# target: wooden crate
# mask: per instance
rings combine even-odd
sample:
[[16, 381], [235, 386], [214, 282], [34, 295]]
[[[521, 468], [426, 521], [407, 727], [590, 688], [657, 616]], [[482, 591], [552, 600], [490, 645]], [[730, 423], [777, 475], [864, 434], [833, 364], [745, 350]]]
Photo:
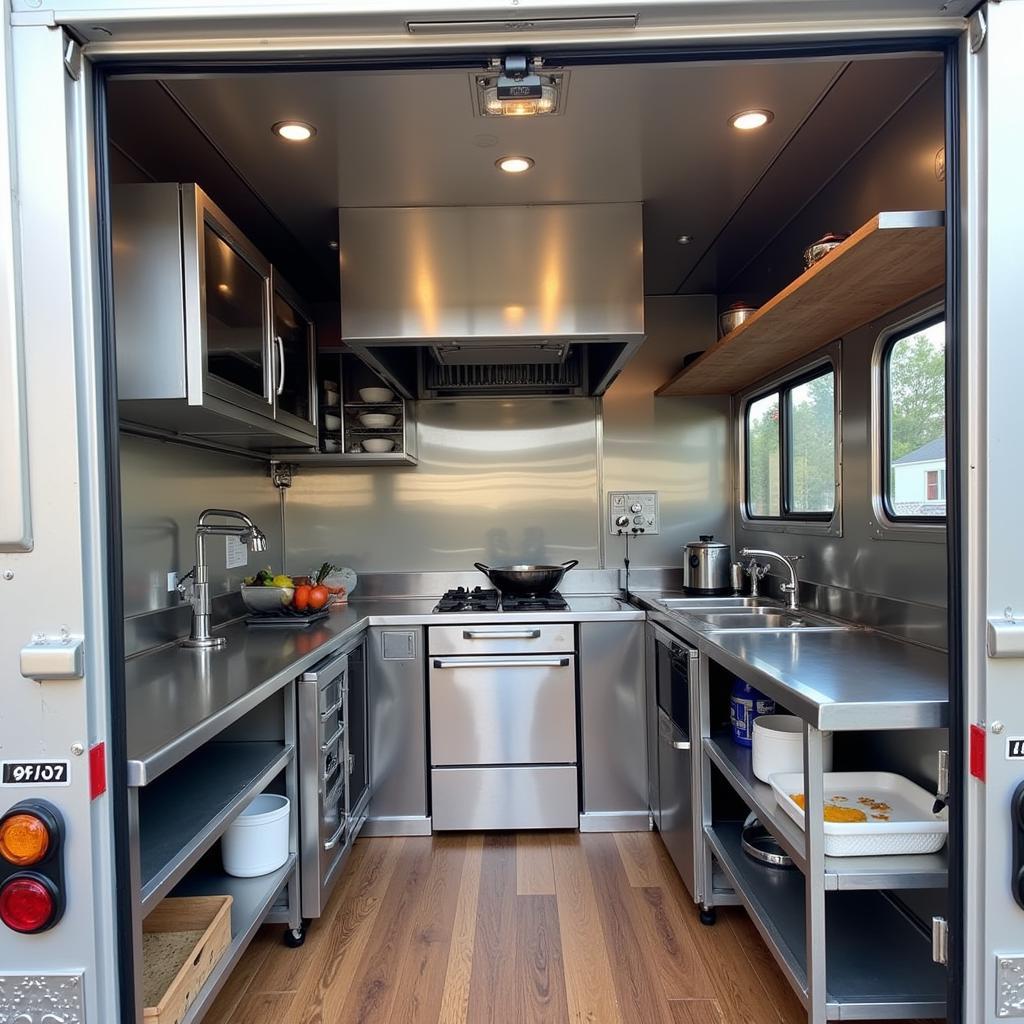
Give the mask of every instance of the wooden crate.
[[143, 921], [143, 986], [147, 999], [144, 1014], [145, 1024], [179, 1024], [230, 944], [232, 896], [165, 898]]

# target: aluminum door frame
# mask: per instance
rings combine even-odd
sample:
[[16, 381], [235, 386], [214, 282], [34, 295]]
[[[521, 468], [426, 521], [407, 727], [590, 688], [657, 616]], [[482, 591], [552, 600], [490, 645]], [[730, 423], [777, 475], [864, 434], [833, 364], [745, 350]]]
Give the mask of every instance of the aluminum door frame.
[[[115, 486], [118, 453], [112, 365], [104, 340], [109, 313], [102, 300], [101, 230], [96, 205], [95, 80], [89, 63], [59, 28], [6, 25], [3, 45], [9, 113], [13, 115], [13, 176], [14, 219], [21, 227], [13, 261], [19, 304], [31, 511], [27, 551], [6, 546], [0, 555], [0, 593], [3, 597], [0, 648], [6, 666], [0, 741], [4, 756], [65, 759], [71, 762], [69, 787], [0, 789], [0, 810], [27, 796], [47, 799], [59, 808], [68, 826], [65, 864], [68, 904], [63, 918], [52, 930], [29, 938], [0, 927], [0, 971], [7, 976], [43, 976], [39, 1001], [51, 1008], [48, 996], [60, 997], [60, 976], [73, 978], [81, 1013], [67, 1020], [122, 1021], [120, 983], [130, 986], [131, 944], [127, 848], [127, 762], [124, 743], [120, 594], [119, 515]], [[81, 676], [43, 682], [21, 677], [19, 650], [38, 633], [82, 642], [84, 658]], [[0, 336], [5, 353], [18, 344], [16, 333]], [[88, 750], [102, 749], [91, 772]], [[23, 989], [17, 1009], [31, 1008]], [[9, 248], [15, 241], [7, 233], [0, 244]]]
[[[963, 269], [959, 320], [963, 345], [960, 400], [959, 495], [964, 677], [966, 708], [961, 741], [968, 750], [973, 729], [985, 752], [984, 781], [964, 771], [965, 843], [963, 945], [965, 975], [963, 1020], [988, 1023], [1024, 1015], [1019, 995], [1012, 988], [1000, 992], [999, 976], [1011, 979], [1024, 968], [1024, 911], [1011, 896], [1011, 796], [1024, 777], [1024, 763], [1007, 758], [1007, 737], [1024, 735], [1023, 661], [1006, 646], [1007, 612], [1018, 620], [1024, 610], [1024, 576], [1020, 554], [1020, 505], [1024, 501], [1020, 449], [1020, 394], [1024, 373], [1024, 347], [1021, 343], [1019, 297], [1024, 266], [1019, 239], [1024, 231], [1024, 204], [1021, 200], [1021, 168], [1024, 163], [1024, 110], [1019, 103], [1024, 86], [1024, 4], [990, 2], [972, 20], [972, 32], [962, 49], [961, 190], [964, 231], [960, 254]], [[989, 623], [996, 623], [995, 653], [987, 636]]]

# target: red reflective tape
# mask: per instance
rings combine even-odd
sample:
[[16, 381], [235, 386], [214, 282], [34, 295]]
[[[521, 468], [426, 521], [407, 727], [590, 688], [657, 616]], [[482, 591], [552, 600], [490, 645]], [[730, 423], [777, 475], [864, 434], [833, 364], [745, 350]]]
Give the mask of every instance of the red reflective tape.
[[107, 788], [107, 777], [106, 766], [105, 743], [101, 742], [91, 747], [89, 751], [89, 766], [90, 798], [95, 799], [105, 793]]
[[969, 756], [969, 762], [970, 774], [981, 781], [985, 781], [986, 775], [986, 733], [983, 727], [973, 723], [970, 727]]

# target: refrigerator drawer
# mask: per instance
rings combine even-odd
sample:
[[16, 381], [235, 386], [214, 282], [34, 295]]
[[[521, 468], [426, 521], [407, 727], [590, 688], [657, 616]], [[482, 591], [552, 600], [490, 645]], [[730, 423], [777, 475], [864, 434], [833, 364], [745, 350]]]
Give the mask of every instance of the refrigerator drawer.
[[431, 774], [433, 828], [438, 830], [534, 829], [577, 828], [579, 823], [577, 770], [575, 765], [434, 769]]
[[523, 655], [470, 658], [430, 656], [430, 728], [432, 764], [436, 766], [506, 764], [559, 763], [576, 762], [576, 726], [575, 657], [570, 655]]

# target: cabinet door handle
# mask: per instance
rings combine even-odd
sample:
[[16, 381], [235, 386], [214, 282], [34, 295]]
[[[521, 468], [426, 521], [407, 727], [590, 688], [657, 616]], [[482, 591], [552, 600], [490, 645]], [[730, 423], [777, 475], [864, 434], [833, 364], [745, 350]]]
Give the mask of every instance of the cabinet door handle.
[[285, 375], [286, 371], [283, 339], [278, 335], [273, 338], [278, 350], [278, 363], [279, 369], [276, 393], [279, 397], [283, 392], [285, 384]]
[[325, 841], [323, 845], [325, 852], [329, 852], [335, 848], [343, 835], [346, 827], [346, 821], [343, 816], [341, 823], [336, 831], [329, 840]]

